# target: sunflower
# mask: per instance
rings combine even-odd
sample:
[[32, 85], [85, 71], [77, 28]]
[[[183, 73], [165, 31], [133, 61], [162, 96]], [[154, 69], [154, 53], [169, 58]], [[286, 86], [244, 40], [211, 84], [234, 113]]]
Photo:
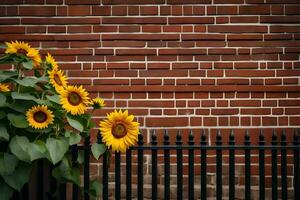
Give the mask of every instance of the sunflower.
[[26, 114], [27, 120], [30, 126], [36, 129], [40, 129], [47, 128], [49, 124], [52, 124], [54, 120], [54, 114], [53, 116], [51, 109], [50, 111], [46, 105], [37, 105], [39, 106], [34, 106], [26, 112]]
[[88, 92], [81, 86], [77, 87], [78, 86], [69, 86], [71, 85], [67, 86], [62, 90], [60, 92], [60, 102], [65, 110], [73, 115], [78, 115], [83, 114], [85, 113], [87, 109], [89, 104], [90, 104], [90, 100]]
[[115, 110], [115, 111], [109, 114], [107, 114], [107, 119], [100, 122], [99, 125], [103, 140], [103, 142], [110, 148], [111, 146], [112, 151], [119, 152], [119, 151], [124, 153], [129, 147], [134, 145], [136, 144], [138, 140], [139, 128], [139, 124], [140, 123], [132, 121], [134, 120], [134, 116], [132, 115], [128, 115], [128, 110], [127, 110], [123, 112], [120, 110], [119, 111]]
[[51, 54], [48, 53], [46, 57], [46, 64], [49, 64], [50, 65], [52, 69], [58, 69], [58, 65], [54, 58]]
[[6, 43], [7, 47], [5, 53], [8, 54], [21, 54], [26, 56], [30, 58], [32, 61], [35, 67], [38, 67], [42, 61], [38, 50], [31, 47], [28, 43], [16, 41], [14, 42], [12, 41], [11, 43], [7, 42]]
[[50, 83], [55, 89], [58, 93], [66, 87], [68, 82], [67, 81], [67, 77], [65, 76], [63, 71], [61, 70], [55, 69], [50, 70], [52, 71], [48, 71], [50, 82]]
[[9, 86], [8, 84], [4, 84], [0, 83], [0, 92], [9, 92], [10, 91]]
[[93, 99], [92, 100], [91, 104], [93, 105], [94, 109], [99, 109], [105, 106], [105, 101], [102, 99], [98, 97], [97, 97]]

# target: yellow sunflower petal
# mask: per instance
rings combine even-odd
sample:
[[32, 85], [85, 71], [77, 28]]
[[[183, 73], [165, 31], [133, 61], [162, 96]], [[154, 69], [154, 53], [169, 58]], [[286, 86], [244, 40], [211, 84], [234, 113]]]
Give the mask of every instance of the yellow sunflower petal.
[[9, 86], [8, 84], [4, 84], [0, 83], [0, 92], [9, 92], [10, 91]]
[[62, 105], [62, 106], [66, 111], [67, 112], [72, 114], [73, 115], [79, 115], [83, 114], [87, 111], [88, 107], [90, 101], [88, 92], [81, 86], [80, 87], [68, 85], [64, 89], [60, 91], [60, 102]]
[[50, 83], [55, 89], [58, 93], [66, 87], [68, 83], [68, 80], [66, 76], [65, 76], [63, 71], [61, 70], [55, 69], [50, 70], [52, 71], [48, 71], [50, 82]]
[[53, 123], [54, 119], [54, 114], [53, 116], [51, 109], [50, 111], [46, 105], [37, 105], [39, 106], [34, 106], [26, 112], [26, 118], [29, 124], [32, 128], [38, 129], [42, 129], [46, 128], [51, 124]]
[[128, 112], [127, 110], [123, 112], [122, 110], [116, 111], [118, 110], [114, 110], [114, 111], [108, 114], [107, 115], [107, 119], [100, 121], [99, 126], [100, 131], [102, 135], [102, 139], [105, 144], [114, 152], [120, 152], [124, 153], [129, 147], [134, 145], [136, 144], [138, 140], [139, 128], [138, 123], [133, 121], [135, 116], [131, 115], [128, 116]]

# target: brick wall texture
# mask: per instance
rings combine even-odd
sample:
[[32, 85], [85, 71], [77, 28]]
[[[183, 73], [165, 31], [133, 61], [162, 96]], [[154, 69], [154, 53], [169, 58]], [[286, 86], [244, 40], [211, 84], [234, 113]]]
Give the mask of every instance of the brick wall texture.
[[[0, 42], [15, 40], [26, 40], [43, 53], [50, 52], [59, 62], [61, 68], [65, 69], [73, 84], [84, 84], [93, 96], [100, 96], [106, 100], [107, 108], [95, 113], [97, 122], [108, 112], [116, 108], [128, 109], [136, 115], [147, 143], [149, 139], [149, 129], [168, 128], [172, 138], [176, 130], [182, 129], [186, 135], [188, 129], [195, 129], [196, 133], [201, 128], [209, 129], [209, 136], [214, 136], [208, 141], [214, 141], [215, 129], [236, 129], [240, 136], [245, 128], [251, 128], [250, 133], [257, 142], [257, 129], [264, 126], [270, 134], [270, 128], [300, 127], [300, 87], [299, 83], [300, 67], [299, 57], [300, 47], [300, 0], [294, 0], [0, 0]], [[200, 134], [194, 134], [197, 142]], [[6, 69], [11, 66], [5, 66], [0, 69]]]

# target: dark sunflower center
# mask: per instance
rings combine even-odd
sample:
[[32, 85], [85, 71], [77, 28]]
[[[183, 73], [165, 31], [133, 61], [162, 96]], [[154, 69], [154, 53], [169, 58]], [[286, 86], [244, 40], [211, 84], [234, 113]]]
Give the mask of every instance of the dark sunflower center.
[[22, 49], [18, 49], [17, 52], [17, 54], [21, 54], [26, 55], [28, 52], [26, 50]]
[[39, 123], [43, 123], [44, 122], [47, 120], [47, 116], [46, 113], [42, 112], [43, 111], [39, 111], [35, 113], [34, 114], [34, 120]]
[[127, 135], [127, 131], [126, 126], [121, 122], [119, 122], [115, 124], [112, 128], [112, 133], [115, 138], [121, 138]]
[[71, 105], [76, 106], [80, 104], [82, 99], [79, 94], [75, 92], [71, 92], [68, 96], [68, 101]]
[[62, 86], [63, 85], [61, 80], [59, 76], [56, 74], [54, 76], [54, 80], [56, 83], [57, 84], [60, 86]]

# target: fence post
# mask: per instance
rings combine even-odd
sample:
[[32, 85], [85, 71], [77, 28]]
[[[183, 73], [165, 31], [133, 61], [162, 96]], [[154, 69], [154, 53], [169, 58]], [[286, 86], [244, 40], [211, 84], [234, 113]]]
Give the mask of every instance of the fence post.
[[[217, 149], [216, 152], [216, 180], [217, 184], [216, 189], [216, 196], [217, 200], [222, 200], [222, 151], [221, 149]], [[222, 138], [220, 130], [217, 131], [216, 142], [216, 144], [219, 148], [222, 144]]]
[[[189, 149], [188, 153], [189, 159], [188, 157], [189, 171], [189, 178], [188, 176], [189, 182], [189, 199], [192, 200], [194, 199], [194, 149]], [[189, 135], [189, 139], [188, 144], [192, 146], [194, 145], [194, 136], [192, 130], [190, 130]]]
[[88, 136], [85, 138], [84, 145], [84, 200], [89, 200], [89, 196], [88, 192], [89, 188], [90, 171], [89, 169], [90, 159], [89, 161], [90, 155], [90, 136]]
[[229, 151], [229, 198], [230, 200], [234, 200], [235, 198], [235, 152], [234, 147], [235, 143], [234, 132], [235, 131], [231, 130], [229, 138], [229, 144], [231, 147]]
[[[142, 200], [143, 198], [143, 149], [138, 149], [138, 200]], [[138, 143], [139, 146], [142, 146], [144, 142], [143, 141], [143, 135], [141, 134], [139, 134], [139, 138]]]
[[281, 137], [281, 145], [284, 147], [281, 150], [281, 186], [282, 196], [281, 196], [283, 200], [286, 200], [288, 196], [287, 185], [287, 152], [285, 148], [286, 144], [287, 144], [286, 137], [285, 129], [283, 129]]
[[246, 147], [245, 152], [245, 200], [250, 200], [251, 198], [251, 171], [250, 167], [251, 159], [250, 149], [246, 148], [250, 146], [250, 140], [249, 131], [247, 128], [244, 139], [245, 140], [244, 143]]
[[[277, 180], [277, 149], [275, 148], [271, 150], [272, 152], [272, 199], [274, 200], [278, 198], [278, 194], [277, 187], [278, 187]], [[277, 145], [277, 135], [275, 130], [273, 130], [272, 139], [272, 145], [275, 146]]]
[[[77, 167], [78, 150], [78, 148], [77, 144], [73, 144], [75, 145], [72, 145], [71, 149], [72, 153], [72, 165], [73, 167]], [[73, 183], [72, 186], [72, 200], [78, 200], [78, 195], [79, 189], [77, 185]]]
[[[164, 177], [164, 185], [165, 189], [164, 194], [164, 199], [166, 200], [170, 199], [170, 151], [169, 149], [165, 149], [164, 152]], [[169, 136], [167, 130], [165, 130], [164, 135], [164, 145], [168, 146], [170, 144], [169, 141]]]
[[[152, 199], [155, 200], [157, 199], [157, 151], [156, 149], [152, 149]], [[155, 130], [152, 131], [151, 140], [151, 144], [154, 146], [158, 145], [157, 144], [157, 138]]]
[[259, 147], [260, 145], [259, 154], [259, 196], [260, 200], [265, 200], [265, 153], [264, 155], [265, 151], [263, 148], [264, 144], [265, 144], [264, 139], [264, 135], [262, 130], [260, 130], [259, 139]]
[[[201, 151], [201, 200], [206, 200], [207, 196], [206, 181], [206, 169], [207, 165], [206, 161], [207, 153], [205, 148], [204, 147]], [[206, 138], [205, 130], [202, 131], [201, 140], [201, 144], [202, 146], [206, 146], [207, 145]]]
[[[178, 148], [176, 151], [177, 155], [177, 200], [182, 200], [183, 196], [182, 192], [183, 186], [183, 174], [182, 165], [183, 167], [182, 158], [182, 149]], [[182, 144], [182, 140], [181, 133], [182, 132], [178, 131], [176, 137], [176, 145], [181, 146]]]
[[127, 200], [131, 200], [132, 199], [131, 194], [131, 180], [132, 176], [131, 171], [131, 148], [129, 148], [126, 152], [126, 198]]
[[[299, 159], [299, 148], [295, 148], [294, 151], [294, 183], [294, 199], [300, 199], [300, 188], [299, 190], [300, 185], [299, 184], [300, 180], [298, 179], [300, 179], [299, 175], [300, 177], [299, 170], [300, 172]], [[294, 145], [298, 147], [300, 144], [298, 132], [298, 131], [296, 128], [294, 135]]]

